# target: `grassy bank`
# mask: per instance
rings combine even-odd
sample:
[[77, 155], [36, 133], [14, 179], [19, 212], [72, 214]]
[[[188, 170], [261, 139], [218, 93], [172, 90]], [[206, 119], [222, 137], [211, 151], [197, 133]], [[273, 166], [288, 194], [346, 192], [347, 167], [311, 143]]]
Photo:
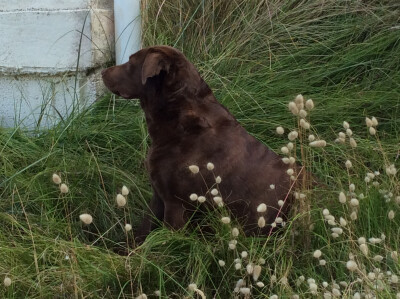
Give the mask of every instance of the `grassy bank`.
[[[308, 141], [297, 139], [291, 153], [325, 185], [320, 191], [297, 190], [306, 195], [306, 200], [298, 202], [293, 217], [278, 234], [258, 238], [232, 237], [231, 230], [236, 224], [223, 225], [219, 220], [219, 211], [211, 211], [207, 221], [216, 229], [217, 234], [204, 236], [198, 229], [176, 232], [160, 229], [151, 234], [143, 246], [133, 249], [133, 233], [152, 194], [143, 163], [149, 143], [143, 115], [137, 103], [119, 100], [107, 95], [81, 114], [71, 116], [50, 131], [29, 133], [19, 129], [0, 129], [0, 279], [11, 278], [11, 286], [0, 286], [0, 298], [35, 298], [74, 297], [134, 298], [144, 293], [155, 298], [154, 291], [159, 290], [162, 298], [201, 297], [201, 291], [209, 298], [264, 298], [275, 294], [284, 299], [296, 294], [302, 298], [319, 297], [328, 292], [339, 297], [351, 297], [358, 292], [381, 298], [393, 298], [400, 291], [398, 258], [394, 252], [400, 252], [399, 232], [399, 174], [387, 174], [386, 168], [392, 164], [399, 169], [400, 111], [400, 35], [399, 23], [400, 5], [393, 1], [352, 2], [348, 1], [243, 1], [156, 1], [143, 1], [144, 45], [166, 44], [178, 47], [194, 62], [221, 102], [228, 107], [248, 131], [277, 152], [288, 143], [287, 132], [297, 129], [305, 140], [311, 134], [299, 125], [299, 118], [288, 111], [288, 103], [299, 93], [314, 100], [315, 107], [306, 118], [316, 139], [326, 139], [327, 147], [311, 148]], [[343, 121], [348, 121], [357, 145], [354, 149], [349, 143], [349, 132], [344, 144], [334, 142], [343, 127]], [[114, 200], [125, 184], [130, 190], [125, 207], [119, 208]], [[365, 121], [365, 116], [378, 118], [377, 135], [371, 135]], [[52, 182], [52, 173], [57, 173], [70, 190], [62, 194], [58, 185]], [[83, 212], [93, 215], [93, 223], [85, 226], [78, 218]], [[249, 272], [259, 264], [262, 270], [257, 283]], [[283, 137], [275, 132], [277, 125], [286, 129]], [[125, 232], [125, 223], [133, 224], [133, 231]], [[339, 192], [345, 193], [345, 204], [339, 202]], [[323, 253], [318, 259], [312, 255], [319, 249]], [[353, 206], [352, 198], [358, 198], [359, 206]], [[345, 168], [346, 160], [351, 161], [353, 167]], [[370, 182], [364, 181], [369, 172]], [[390, 210], [395, 216], [389, 219]]]

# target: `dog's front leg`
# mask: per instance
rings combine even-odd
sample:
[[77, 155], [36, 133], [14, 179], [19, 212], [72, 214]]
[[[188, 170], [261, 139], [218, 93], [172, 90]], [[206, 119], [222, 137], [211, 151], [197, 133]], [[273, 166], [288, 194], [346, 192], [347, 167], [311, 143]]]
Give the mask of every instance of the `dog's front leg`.
[[174, 230], [178, 230], [184, 227], [187, 221], [186, 222], [185, 215], [185, 210], [182, 204], [183, 203], [179, 201], [176, 201], [172, 202], [167, 202], [165, 203], [164, 214], [164, 223], [170, 228]]
[[136, 245], [143, 243], [149, 233], [157, 227], [157, 222], [161, 221], [162, 223], [164, 216], [164, 204], [160, 197], [154, 191], [154, 193], [149, 205], [149, 211], [145, 215], [141, 225], [137, 230], [135, 235], [135, 239]]

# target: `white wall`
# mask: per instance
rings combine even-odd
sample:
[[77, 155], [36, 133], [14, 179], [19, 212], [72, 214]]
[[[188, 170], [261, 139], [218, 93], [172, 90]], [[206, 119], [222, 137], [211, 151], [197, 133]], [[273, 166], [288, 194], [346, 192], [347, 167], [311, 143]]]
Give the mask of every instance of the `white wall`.
[[[95, 100], [97, 96], [103, 92], [103, 86], [99, 74], [102, 66], [113, 57], [114, 44], [113, 1], [103, 0], [68, 0], [63, 1], [45, 0], [20, 0], [16, 1], [0, 0], [0, 126], [11, 127], [17, 125], [32, 128], [36, 127], [40, 119], [40, 127], [47, 127], [59, 121], [60, 115], [64, 118], [73, 107], [82, 106]], [[75, 71], [78, 57], [80, 58], [78, 75]], [[74, 99], [80, 99], [74, 103]]]

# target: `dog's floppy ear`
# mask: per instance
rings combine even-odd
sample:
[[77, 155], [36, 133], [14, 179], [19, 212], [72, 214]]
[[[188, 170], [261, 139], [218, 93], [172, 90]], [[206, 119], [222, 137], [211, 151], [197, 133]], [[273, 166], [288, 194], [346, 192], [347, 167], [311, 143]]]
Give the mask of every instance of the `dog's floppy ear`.
[[154, 52], [147, 54], [147, 55], [142, 66], [142, 84], [145, 85], [147, 81], [147, 79], [155, 76], [160, 74], [161, 71], [164, 71], [168, 73], [170, 68], [170, 63], [165, 55], [165, 54], [158, 52]]

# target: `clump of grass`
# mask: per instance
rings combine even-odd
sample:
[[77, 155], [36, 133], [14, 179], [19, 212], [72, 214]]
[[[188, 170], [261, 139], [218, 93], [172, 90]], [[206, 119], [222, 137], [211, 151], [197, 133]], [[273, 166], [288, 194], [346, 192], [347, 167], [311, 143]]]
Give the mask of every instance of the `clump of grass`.
[[[247, 239], [236, 222], [223, 223], [220, 218], [228, 216], [223, 207], [209, 212], [203, 221], [217, 233], [208, 235], [197, 227], [174, 232], [162, 227], [151, 233], [142, 246], [133, 249], [133, 237], [151, 193], [143, 162], [148, 148], [148, 140], [143, 114], [136, 103], [105, 97], [80, 114], [74, 114], [51, 130], [32, 134], [18, 130], [0, 129], [0, 276], [4, 282], [0, 292], [2, 298], [28, 297], [37, 298], [60, 296], [79, 297], [167, 297], [203, 296], [221, 298], [261, 298], [326, 296], [370, 296], [394, 297], [399, 291], [398, 237], [400, 190], [398, 179], [399, 101], [399, 45], [396, 24], [400, 8], [394, 2], [280, 1], [185, 1], [178, 4], [160, 0], [144, 1], [144, 41], [145, 45], [166, 44], [177, 46], [193, 61], [220, 101], [230, 109], [249, 132], [276, 151], [286, 146], [284, 157], [289, 164], [299, 163], [324, 186], [315, 192], [308, 177], [296, 188], [298, 210], [278, 233]], [[300, 92], [316, 100], [314, 105], [304, 100], [306, 115], [296, 106], [299, 114], [288, 113], [287, 102]], [[126, 203], [119, 208], [117, 194], [125, 197]], [[92, 221], [82, 222], [79, 215], [92, 215]], [[314, 147], [312, 142], [326, 141], [326, 147]], [[61, 183], [68, 187], [68, 192], [61, 193]], [[197, 194], [200, 205], [204, 195]], [[373, 126], [373, 115], [379, 123]], [[54, 173], [61, 177], [54, 182]]]

